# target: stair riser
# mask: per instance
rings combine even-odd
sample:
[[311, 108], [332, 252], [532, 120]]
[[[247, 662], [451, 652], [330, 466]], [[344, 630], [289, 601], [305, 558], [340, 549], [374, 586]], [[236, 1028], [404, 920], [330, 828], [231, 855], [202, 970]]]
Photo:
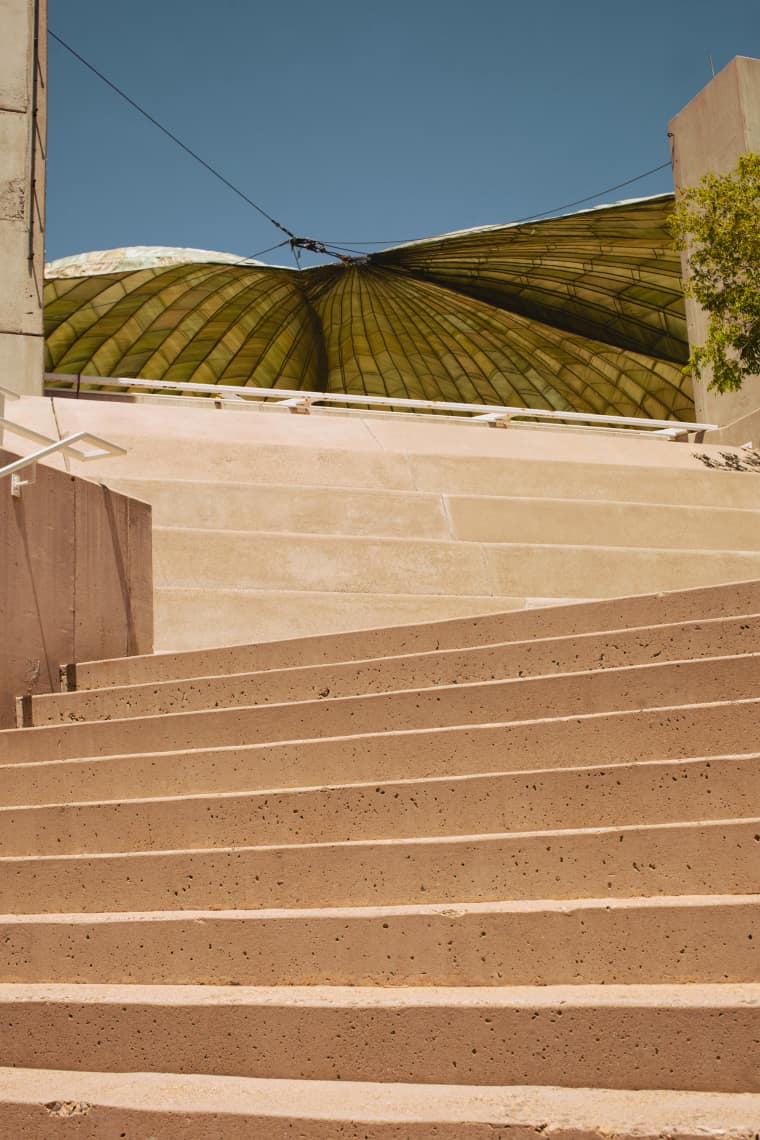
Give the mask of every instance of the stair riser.
[[760, 871], [760, 820], [602, 831], [547, 832], [496, 837], [383, 842], [342, 845], [243, 848], [161, 853], [11, 859], [3, 860], [0, 913], [31, 913], [295, 907], [398, 905], [439, 902], [481, 902], [511, 899], [637, 897], [661, 894], [748, 894], [756, 890]]
[[[548, 533], [553, 543], [596, 544], [602, 535], [606, 545], [760, 550], [757, 521], [752, 512], [721, 506], [665, 505], [620, 499], [620, 490], [610, 489], [607, 497], [598, 499], [516, 496], [513, 488], [506, 496], [486, 495], [467, 496], [449, 493], [334, 490], [330, 495], [305, 484], [294, 496], [292, 487], [273, 484], [225, 484], [195, 482], [111, 481], [111, 487], [152, 504], [154, 525], [224, 530], [446, 539], [485, 542], [545, 542]], [[760, 511], [760, 493], [754, 505]]]
[[751, 615], [735, 618], [563, 639], [501, 645], [478, 649], [285, 670], [226, 677], [204, 677], [156, 685], [33, 696], [30, 722], [35, 725], [65, 723], [72, 718], [86, 721], [234, 706], [309, 700], [327, 695], [337, 697], [484, 681], [595, 670], [760, 651], [760, 616]]
[[675, 899], [657, 905], [615, 903], [537, 907], [533, 910], [424, 908], [418, 914], [393, 911], [260, 915], [131, 915], [121, 920], [101, 918], [0, 920], [0, 983], [196, 984], [272, 986], [293, 985], [464, 986], [755, 982], [760, 954], [760, 905], [758, 901], [687, 905]]
[[[342, 591], [250, 590], [166, 587], [154, 589], [155, 615], [155, 649], [156, 653], [197, 650], [202, 646], [234, 645], [255, 635], [262, 642], [303, 637], [325, 631], [353, 631], [414, 621], [435, 622], [523, 609], [527, 605], [543, 605], [545, 600], [491, 595], [485, 596], [355, 593]], [[187, 622], [188, 611], [193, 615], [192, 625]]]
[[0, 855], [52, 855], [323, 842], [366, 839], [478, 834], [752, 817], [760, 804], [760, 757], [539, 772], [527, 777], [517, 774], [299, 790], [232, 796], [126, 801], [101, 804], [4, 809], [0, 813]]
[[[481, 497], [485, 488], [490, 496], [629, 502], [677, 506], [687, 503], [706, 507], [760, 509], [760, 490], [752, 479], [738, 473], [628, 466], [543, 460], [432, 455], [363, 455], [360, 463], [346, 451], [261, 446], [249, 447], [227, 443], [221, 463], [215, 449], [204, 455], [204, 442], [199, 440], [191, 446], [183, 441], [173, 441], [187, 449], [187, 463], [174, 461], [162, 481], [140, 479], [134, 470], [115, 477], [115, 460], [99, 465], [104, 482], [136, 497], [153, 502], [168, 479], [180, 490], [187, 485], [176, 477], [179, 469], [214, 481], [189, 484], [221, 499], [242, 487], [262, 487], [291, 493], [295, 485], [301, 493], [315, 487], [324, 498], [324, 486], [348, 495], [394, 491]], [[145, 450], [145, 441], [132, 437], [129, 447]], [[199, 450], [202, 460], [215, 466], [208, 473], [198, 466]], [[156, 471], [145, 454], [145, 470]], [[124, 469], [130, 467], [129, 456], [120, 461]], [[153, 464], [161, 463], [153, 451]], [[243, 474], [247, 482], [236, 482]], [[86, 476], [90, 465], [81, 471]]]
[[687, 1089], [727, 1092], [760, 1090], [760, 1009], [756, 1007], [722, 1008], [538, 1007], [430, 1007], [362, 1008], [359, 1002], [344, 1009], [269, 1004], [179, 1005], [126, 1005], [49, 1001], [8, 1003], [3, 1012], [6, 1064], [17, 1066], [90, 1070], [123, 1070], [293, 1078], [461, 1084], [549, 1084], [576, 1087]]
[[588, 462], [552, 462], [549, 458], [537, 461], [524, 458], [517, 460], [504, 456], [497, 459], [477, 456], [410, 455], [409, 460], [415, 486], [418, 490], [480, 495], [486, 487], [489, 495], [551, 497], [585, 500], [627, 500], [638, 503], [681, 505], [685, 503], [708, 506], [756, 509], [760, 506], [760, 481], [740, 473], [670, 470], [658, 465], [617, 466]]
[[594, 597], [610, 597], [652, 590], [674, 590], [686, 583], [696, 586], [760, 577], [760, 551], [685, 549], [681, 550], [578, 544], [570, 545], [498, 544], [283, 534], [264, 532], [235, 532], [156, 527], [153, 533], [155, 585], [203, 588], [314, 590], [418, 594], [589, 597], [591, 582]]
[[[294, 494], [293, 487], [273, 484], [228, 484], [170, 481], [111, 481], [109, 485], [152, 504], [154, 526], [302, 533], [448, 539], [450, 531], [442, 494], [409, 491], [405, 492], [332, 488], [329, 494], [305, 481]], [[733, 513], [718, 510], [715, 517], [733, 519]]]
[[237, 673], [448, 649], [533, 638], [546, 638], [656, 624], [734, 616], [738, 613], [760, 612], [760, 581], [674, 592], [666, 597], [656, 594], [502, 614], [315, 637], [296, 638], [288, 642], [225, 647], [220, 649], [76, 664], [76, 686], [81, 689], [164, 680], [208, 674]]
[[[128, 450], [127, 456], [75, 466], [78, 473], [111, 479], [149, 476], [171, 480], [190, 474], [197, 479], [218, 480], [223, 484], [246, 482], [329, 488], [404, 487], [480, 492], [485, 486], [494, 493], [605, 497], [615, 494], [648, 502], [751, 502], [757, 497], [751, 476], [704, 470], [688, 447], [673, 448], [670, 442], [563, 434], [558, 444], [556, 431], [510, 431], [509, 436], [469, 425], [437, 425], [403, 424], [372, 419], [270, 415], [239, 415], [226, 409], [221, 418], [171, 404], [172, 417], [188, 413], [197, 423], [153, 423], [146, 417], [140, 424], [133, 417], [136, 407], [126, 409], [131, 415], [109, 418], [101, 401], [93, 414], [71, 413], [72, 400], [61, 399], [55, 404], [62, 430], [86, 427], [105, 435], [115, 431]], [[165, 410], [154, 404], [150, 409], [153, 417]], [[244, 427], [232, 424], [236, 419], [247, 421]], [[430, 432], [422, 446], [420, 435]], [[79, 407], [95, 401], [76, 401]]]
[[358, 736], [338, 739], [147, 754], [128, 754], [107, 759], [0, 765], [0, 804], [18, 805], [253, 790], [257, 788], [305, 787], [343, 782], [380, 781], [513, 770], [517, 772], [588, 765], [610, 765], [696, 756], [713, 756], [742, 751], [756, 741], [760, 714], [760, 700], [730, 704], [701, 705], [499, 725]]
[[140, 719], [47, 726], [22, 732], [11, 730], [0, 733], [0, 754], [8, 762], [23, 762], [146, 751], [158, 751], [352, 735], [364, 733], [526, 720], [647, 707], [714, 701], [731, 701], [755, 697], [760, 687], [760, 654], [745, 657], [709, 659], [551, 677], [509, 681], [277, 705], [184, 713]]
[[[212, 588], [307, 590], [476, 596], [508, 592], [494, 589], [494, 575], [484, 561], [479, 545], [446, 541], [314, 535], [153, 527], [154, 574], [156, 585]], [[746, 563], [751, 568], [727, 575], [738, 578], [760, 576], [760, 555], [706, 554], [723, 566]], [[757, 559], [757, 570], [752, 570], [752, 559]]]
[[738, 511], [681, 505], [667, 506], [619, 501], [576, 501], [565, 499], [462, 497], [447, 495], [445, 499], [451, 524], [452, 537], [459, 540], [492, 543], [557, 544], [671, 549], [760, 550], [760, 516], [753, 511]]
[[[116, 432], [129, 454], [102, 461], [94, 460], [80, 466], [76, 473], [86, 477], [124, 483], [149, 472], [154, 479], [175, 483], [178, 475], [193, 474], [196, 478], [219, 482], [219, 494], [223, 496], [227, 483], [271, 484], [311, 487], [392, 490], [414, 490], [406, 455], [384, 454], [357, 443], [355, 430], [349, 445], [346, 440], [323, 448], [305, 446], [295, 437], [278, 439], [276, 443], [265, 440], [245, 443], [225, 436], [223, 446], [211, 436], [210, 441], [202, 438], [196, 425], [189, 437], [175, 432], [170, 425], [159, 436], [146, 422], [141, 433], [134, 436], [121, 416], [109, 429]], [[688, 477], [704, 481], [709, 493], [709, 480], [703, 472], [688, 472]], [[91, 421], [105, 426], [102, 414], [97, 414]], [[267, 431], [271, 431], [272, 417], [267, 416]], [[225, 413], [225, 427], [230, 417]]]
[[[309, 1115], [314, 1111], [308, 1089], [302, 1101], [292, 1105], [292, 1114], [269, 1115], [264, 1108], [246, 1114], [207, 1109], [202, 1099], [196, 1105], [191, 1096], [176, 1107], [154, 1111], [87, 1103], [87, 1117], [76, 1116], [76, 1140], [109, 1140], [124, 1136], [149, 1137], [167, 1140], [295, 1140], [383, 1140], [461, 1140], [466, 1130], [467, 1140], [494, 1140], [496, 1124], [469, 1121], [452, 1123], [435, 1120], [407, 1120], [402, 1123], [362, 1121], [360, 1112], [354, 1120], [318, 1118]], [[0, 1134], [30, 1140], [56, 1140], [71, 1135], [71, 1118], [52, 1119], [50, 1111], [33, 1098], [29, 1104], [6, 1104], [0, 1092]], [[729, 1133], [722, 1126], [719, 1131], [696, 1137], [692, 1131], [672, 1133], [674, 1140], [745, 1140], [739, 1131]], [[658, 1140], [662, 1133], [641, 1129], [637, 1124], [632, 1131], [616, 1129], [615, 1140]], [[536, 1125], [509, 1125], [509, 1140], [535, 1140]], [[594, 1125], [573, 1129], [572, 1140], [600, 1140], [600, 1130]], [[554, 1140], [547, 1132], [547, 1140]]]

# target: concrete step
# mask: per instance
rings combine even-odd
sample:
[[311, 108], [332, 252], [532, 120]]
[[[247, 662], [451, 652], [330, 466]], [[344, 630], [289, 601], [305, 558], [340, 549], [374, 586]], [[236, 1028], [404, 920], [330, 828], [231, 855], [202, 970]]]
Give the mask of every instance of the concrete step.
[[420, 987], [67, 986], [42, 984], [0, 986], [0, 1012], [6, 1040], [4, 1058], [10, 1066], [92, 1071], [121, 1070], [320, 1080], [472, 1084], [543, 1084], [582, 1088], [687, 1089], [722, 1092], [760, 1091], [760, 988], [757, 984], [624, 986]]
[[89, 463], [83, 473], [94, 468], [103, 481], [149, 500], [154, 483], [184, 484], [187, 471], [195, 473], [193, 481], [217, 487], [220, 498], [228, 488], [257, 485], [320, 488], [324, 497], [332, 492], [411, 491], [435, 494], [481, 495], [485, 487], [491, 495], [580, 500], [625, 501], [677, 506], [685, 503], [719, 508], [760, 509], [760, 490], [751, 474], [652, 464], [623, 464], [505, 456], [396, 453], [340, 448], [315, 448], [258, 442], [253, 446], [225, 440], [224, 449], [201, 437], [194, 440], [174, 438], [169, 446], [177, 450], [166, 457], [157, 456], [154, 442], [124, 434], [123, 420], [118, 433], [130, 450], [127, 456], [100, 463]]
[[760, 500], [755, 510], [686, 505], [661, 505], [634, 501], [608, 500], [446, 495], [444, 499], [451, 526], [451, 538], [482, 543], [548, 543], [560, 545], [676, 549], [731, 550], [760, 550]]
[[268, 589], [485, 596], [588, 598], [591, 581], [596, 598], [678, 588], [686, 581], [696, 586], [760, 577], [760, 551], [744, 550], [673, 549], [590, 545], [554, 545], [548, 533], [543, 543], [458, 543], [443, 541], [156, 527], [154, 531], [154, 577], [158, 587]]
[[137, 717], [116, 720], [88, 721], [0, 731], [0, 753], [7, 762], [25, 762], [138, 752], [144, 752], [342, 736], [366, 733], [516, 721], [690, 703], [752, 699], [760, 686], [760, 653], [520, 679], [503, 680], [358, 696]]
[[508, 495], [495, 496], [487, 483], [488, 494], [466, 495], [412, 491], [359, 490], [302, 486], [295, 495], [292, 485], [152, 480], [109, 481], [112, 488], [152, 504], [154, 525], [215, 530], [256, 531], [443, 539], [489, 542], [543, 542], [613, 546], [617, 545], [671, 548], [760, 549], [760, 493], [754, 509], [629, 501], [611, 488], [610, 498], [518, 496], [511, 489]]
[[[459, 648], [537, 638], [546, 638], [755, 613], [760, 612], [760, 579], [699, 588], [574, 604], [442, 621], [426, 621], [366, 630], [244, 645], [228, 645], [221, 648], [122, 658], [99, 662], [83, 662], [70, 666], [69, 679], [72, 688], [94, 688], [197, 676], [206, 673], [238, 673]], [[304, 593], [283, 596], [304, 599]]]
[[[480, 494], [485, 486], [494, 494], [582, 498], [624, 498], [640, 502], [758, 507], [760, 490], [750, 473], [707, 469], [695, 456], [704, 453], [721, 460], [721, 447], [706, 445], [684, 446], [626, 435], [515, 428], [506, 433], [468, 424], [423, 421], [420, 416], [407, 423], [376, 416], [293, 416], [224, 411], [219, 415], [195, 407], [183, 409], [175, 403], [163, 406], [58, 399], [55, 407], [60, 431], [90, 430], [121, 442], [128, 448], [127, 456], [80, 465], [82, 474], [110, 480], [128, 480], [185, 478], [189, 472], [202, 481], [362, 489], [367, 488], [420, 490]], [[40, 425], [40, 430], [56, 431], [55, 422]], [[26, 409], [24, 422], [34, 426]]]
[[156, 798], [111, 799], [107, 801], [0, 808], [0, 855], [51, 855], [164, 850], [460, 835], [693, 821], [708, 818], [740, 818], [755, 815], [760, 798], [760, 754], [737, 757], [653, 762], [620, 765], [381, 782]]
[[286, 702], [493, 680], [619, 667], [656, 661], [683, 660], [760, 651], [760, 614], [602, 633], [501, 644], [473, 648], [269, 671], [191, 678], [182, 680], [33, 696], [24, 708], [28, 724], [39, 725], [79, 720], [127, 717], [241, 705]]
[[294, 910], [218, 910], [0, 916], [0, 983], [144, 985], [158, 984], [250, 985], [467, 986], [755, 982], [757, 978], [760, 941], [760, 895], [554, 900]]
[[594, 765], [598, 766], [745, 753], [757, 746], [760, 699], [536, 720], [503, 724], [367, 734], [293, 742], [168, 750], [155, 753], [125, 753], [107, 757], [23, 763], [23, 757], [0, 767], [0, 804], [17, 805], [216, 792], [307, 786], [376, 781]]
[[[707, 470], [695, 452], [721, 458], [721, 447], [708, 444], [680, 445], [621, 432], [609, 433], [515, 425], [507, 432], [450, 419], [321, 411], [308, 416], [294, 416], [271, 409], [214, 409], [208, 401], [188, 400], [184, 406], [175, 399], [129, 402], [92, 399], [85, 396], [79, 400], [56, 398], [53, 410], [47, 401], [36, 401], [49, 415], [39, 430], [88, 430], [121, 440], [129, 449], [128, 455], [112, 461], [88, 464], [86, 468], [120, 477], [174, 477], [192, 472], [196, 478], [354, 486], [361, 488], [364, 472], [373, 484], [419, 486], [437, 479], [473, 490], [493, 485], [500, 473], [507, 494], [517, 481], [531, 493], [534, 487], [565, 485], [575, 476], [578, 483], [622, 481], [634, 491], [647, 481], [657, 502], [664, 486], [681, 478], [677, 501], [700, 501], [695, 490], [717, 482], [723, 496], [731, 493], [728, 480], [746, 493], [759, 493], [748, 474]], [[26, 422], [35, 427], [33, 400], [18, 407]]]
[[[477, 545], [440, 540], [387, 538], [168, 527], [154, 527], [153, 538], [154, 579], [158, 587], [289, 590], [358, 593], [484, 596], [518, 592], [494, 588], [494, 577]], [[755, 571], [733, 573], [734, 577], [760, 576], [760, 563]]]
[[[540, 459], [525, 457], [514, 459], [506, 456], [410, 455], [409, 460], [414, 487], [422, 491], [478, 495], [487, 487], [489, 495], [578, 500], [602, 500], [652, 504], [691, 505], [760, 509], [760, 482], [747, 473], [666, 466], [664, 460], [674, 453], [657, 453], [663, 457], [661, 464], [651, 457], [649, 464], [589, 462], [593, 448], [585, 437], [585, 460], [567, 461], [546, 455]], [[694, 447], [691, 452], [705, 450]]]
[[206, 909], [410, 905], [422, 902], [461, 903], [514, 899], [643, 897], [661, 894], [747, 894], [756, 891], [760, 866], [760, 819], [749, 819], [415, 839], [400, 839], [94, 855], [1, 857], [0, 913], [36, 913]]
[[[166, 586], [154, 590], [154, 644], [157, 653], [163, 653], [248, 642], [255, 636], [263, 641], [323, 635], [326, 629], [332, 634], [418, 621], [434, 622], [523, 609], [527, 605], [544, 604], [542, 600], [502, 595], [395, 594], [318, 590], [213, 589]], [[194, 615], [191, 623], [187, 621], [187, 613]]]
[[617, 1140], [695, 1140], [748, 1140], [760, 1115], [760, 1095], [657, 1091], [641, 1091], [514, 1086], [510, 1087], [268, 1079], [149, 1073], [101, 1073], [38, 1069], [0, 1068], [0, 1127], [6, 1135], [31, 1140], [56, 1140], [75, 1131], [79, 1140], [100, 1140], [107, 1136], [160, 1136], [162, 1140], [294, 1140], [407, 1140], [492, 1140], [499, 1135], [521, 1140], [540, 1134], [543, 1140], [594, 1140], [614, 1135]]
[[327, 534], [448, 539], [451, 533], [443, 495], [414, 491], [316, 487], [307, 481], [294, 492], [293, 484], [213, 482], [143, 479], [139, 480], [109, 480], [109, 486], [152, 504], [154, 526]]

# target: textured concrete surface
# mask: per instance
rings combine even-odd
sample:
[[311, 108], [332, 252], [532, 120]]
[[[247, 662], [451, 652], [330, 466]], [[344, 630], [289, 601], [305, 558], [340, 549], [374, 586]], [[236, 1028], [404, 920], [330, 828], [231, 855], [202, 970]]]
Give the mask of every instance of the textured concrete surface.
[[36, 725], [111, 717], [130, 717], [175, 711], [304, 700], [399, 690], [414, 686], [427, 687], [595, 669], [615, 668], [629, 665], [719, 656], [739, 652], [747, 653], [760, 651], [760, 615], [745, 615], [729, 619], [722, 618], [604, 633], [491, 645], [477, 648], [352, 661], [345, 663], [220, 676], [185, 678], [178, 681], [108, 688], [34, 697], [27, 712], [27, 724]]
[[203, 748], [75, 760], [4, 763], [0, 768], [0, 799], [6, 805], [124, 797], [173, 795], [272, 787], [299, 787], [341, 782], [349, 775], [353, 781], [392, 780], [505, 771], [521, 771], [593, 764], [605, 766], [698, 755], [721, 756], [726, 748], [737, 752], [756, 745], [760, 700], [748, 700], [567, 717], [497, 725], [368, 734], [343, 738], [215, 748]]
[[[0, 656], [0, 727], [16, 723], [16, 697], [58, 689], [60, 665], [70, 660], [103, 654], [150, 653], [153, 643], [151, 507], [90, 481], [39, 465], [34, 483], [24, 487], [20, 498], [11, 497], [10, 478], [0, 482], [0, 627], [3, 633]], [[0, 467], [18, 457], [0, 449]]]
[[747, 614], [760, 612], [760, 580], [723, 585], [591, 602], [547, 606], [543, 609], [428, 622], [424, 615], [412, 624], [245, 645], [237, 645], [177, 653], [163, 653], [98, 662], [80, 662], [74, 666], [75, 687], [84, 689], [226, 673], [239, 673], [478, 646], [530, 639], [541, 639]]
[[488, 1135], [594, 1140], [604, 1137], [754, 1140], [758, 1074], [759, 820], [757, 582], [417, 626], [136, 661], [135, 671], [117, 661], [83, 665], [69, 681], [103, 684], [34, 702], [39, 716], [90, 717], [0, 733], [0, 1028], [0, 1048], [12, 1076], [0, 1079], [0, 1134], [99, 1136], [215, 1136], [431, 1138]]
[[[43, 300], [46, 132], [47, 24], [47, 0], [34, 4], [24, 0], [4, 0], [0, 7], [0, 151], [4, 158], [0, 174], [0, 361], [4, 386], [19, 392], [41, 394], [44, 350], [43, 329]], [[41, 34], [36, 38], [35, 14]]]
[[496, 1085], [541, 1083], [577, 1087], [673, 1089], [721, 1092], [758, 1092], [760, 1084], [760, 989], [759, 985], [490, 987], [277, 987], [24, 985], [0, 987], [0, 1008], [7, 1041], [3, 1057], [14, 1066], [29, 1067], [95, 1070], [107, 1063], [111, 1046], [133, 1070], [299, 1079]]
[[758, 755], [615, 765], [368, 783], [199, 795], [0, 808], [0, 853], [6, 855], [67, 854], [240, 846], [477, 834], [605, 826], [751, 817], [756, 811], [760, 789], [760, 759]]
[[[155, 588], [156, 645], [181, 651], [196, 649], [200, 640], [219, 645], [231, 645], [249, 639], [255, 632], [263, 642], [284, 638], [300, 638], [313, 634], [321, 641], [325, 631], [363, 630], [369, 625], [383, 626], [421, 621], [435, 621], [522, 609], [528, 605], [541, 604], [538, 600], [499, 595], [416, 594], [311, 590], [192, 588], [166, 586]], [[194, 623], [187, 623], [183, 617], [189, 612], [194, 613]]]
[[219, 848], [97, 855], [2, 857], [1, 912], [32, 913], [183, 909], [404, 905], [430, 901], [455, 903], [509, 899], [639, 897], [663, 894], [753, 893], [760, 871], [760, 818], [736, 820], [463, 836]]
[[529, 607], [554, 599], [601, 597], [744, 579], [760, 575], [754, 520], [760, 507], [760, 481], [753, 470], [729, 470], [740, 461], [713, 444], [679, 444], [627, 435], [518, 428], [498, 432], [474, 424], [330, 412], [298, 417], [270, 409], [216, 409], [198, 401], [122, 402], [58, 398], [53, 401], [24, 400], [21, 414], [44, 419], [53, 405], [60, 431], [90, 428], [127, 446], [128, 456], [92, 466], [112, 487], [132, 489], [155, 506], [156, 645], [165, 651], [293, 637]]
[[82, 1140], [117, 1140], [121, 1137], [160, 1135], [161, 1140], [185, 1140], [196, 1135], [206, 1140], [385, 1140], [495, 1140], [533, 1140], [538, 1133], [547, 1140], [637, 1140], [701, 1140], [713, 1136], [722, 1140], [752, 1140], [760, 1110], [758, 1094], [732, 1094], [568, 1089], [557, 1087], [497, 1087], [256, 1079], [140, 1073], [115, 1074], [5, 1069], [0, 1070], [0, 1112], [11, 1130], [29, 1140], [50, 1140], [74, 1134]]
[[629, 667], [484, 682], [278, 704], [246, 706], [114, 720], [74, 722], [36, 727], [20, 733], [10, 729], [0, 733], [0, 753], [7, 762], [29, 762], [135, 752], [159, 752], [183, 747], [194, 747], [335, 737], [371, 733], [563, 717], [576, 714], [755, 698], [760, 678], [760, 653]]
[[[602, 532], [606, 537], [606, 545], [736, 550], [760, 548], [757, 524], [760, 507], [760, 488], [753, 508], [660, 503], [578, 498], [569, 511], [568, 498], [492, 494], [468, 495], [414, 491], [345, 490], [338, 496], [326, 496], [323, 488], [303, 486], [294, 494], [292, 485], [180, 481], [108, 480], [115, 489], [152, 503], [155, 525], [214, 530], [460, 540], [480, 542], [545, 542], [548, 534], [555, 544], [594, 544]], [[620, 494], [620, 488], [609, 488], [608, 495]]]
[[3, 952], [0, 981], [7, 983], [81, 983], [124, 984], [445, 986], [699, 983], [754, 982], [757, 977], [760, 936], [760, 896], [675, 896], [648, 898], [526, 901], [312, 909], [167, 911], [94, 914], [13, 915], [0, 919]]
[[686, 549], [553, 543], [550, 530], [546, 532], [543, 544], [528, 542], [465, 542], [269, 533], [158, 527], [154, 532], [156, 585], [211, 590], [215, 588], [321, 590], [329, 583], [333, 592], [362, 592], [370, 582], [378, 593], [440, 594], [444, 596], [588, 597], [593, 582], [594, 596], [609, 597], [624, 593], [677, 589], [686, 582], [694, 586], [760, 577], [760, 551]]

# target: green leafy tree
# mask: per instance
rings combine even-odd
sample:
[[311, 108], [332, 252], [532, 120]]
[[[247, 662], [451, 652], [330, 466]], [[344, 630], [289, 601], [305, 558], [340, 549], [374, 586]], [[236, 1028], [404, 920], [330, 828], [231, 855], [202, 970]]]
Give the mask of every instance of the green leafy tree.
[[693, 348], [685, 370], [698, 377], [711, 368], [712, 375], [709, 387], [722, 392], [740, 389], [745, 378], [760, 373], [760, 155], [749, 153], [741, 156], [734, 171], [725, 175], [706, 174], [696, 187], [686, 189], [679, 194], [670, 223], [676, 249], [689, 251], [689, 276], [684, 288], [709, 315], [705, 344]]

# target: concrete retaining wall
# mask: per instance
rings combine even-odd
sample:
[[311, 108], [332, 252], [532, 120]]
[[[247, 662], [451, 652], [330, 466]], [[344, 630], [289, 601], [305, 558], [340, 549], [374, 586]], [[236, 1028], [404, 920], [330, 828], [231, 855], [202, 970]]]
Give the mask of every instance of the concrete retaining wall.
[[[81, 660], [152, 652], [153, 641], [151, 506], [94, 483], [38, 464], [35, 484], [24, 487], [20, 498], [12, 498], [10, 478], [0, 481], [0, 726], [9, 727], [15, 724], [15, 696], [58, 690], [60, 664]], [[0, 467], [17, 457], [0, 449]]]

